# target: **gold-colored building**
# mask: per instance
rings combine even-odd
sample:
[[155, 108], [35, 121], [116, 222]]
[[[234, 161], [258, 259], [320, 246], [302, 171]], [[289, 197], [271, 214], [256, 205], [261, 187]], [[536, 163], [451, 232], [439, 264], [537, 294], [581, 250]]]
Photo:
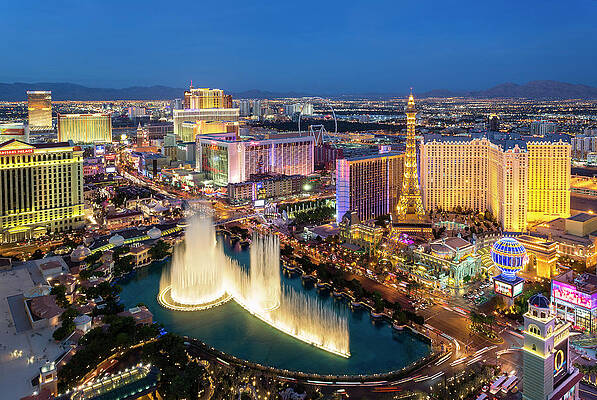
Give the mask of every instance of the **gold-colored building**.
[[570, 216], [571, 159], [571, 145], [563, 142], [546, 142], [527, 142], [527, 148], [529, 161], [528, 182], [528, 221], [547, 221], [559, 217], [566, 218]]
[[27, 91], [28, 101], [28, 121], [30, 130], [35, 131], [46, 131], [52, 129], [52, 112], [51, 91]]
[[199, 109], [222, 108], [232, 108], [232, 96], [224, 94], [224, 91], [220, 89], [200, 88], [194, 88], [191, 86], [189, 90], [184, 92], [184, 109]]
[[[237, 108], [219, 108], [217, 109], [195, 109], [173, 110], [173, 117], [174, 133], [177, 140], [188, 141], [193, 141], [190, 136], [195, 135], [194, 127], [200, 121], [209, 122], [232, 123], [239, 121], [240, 110]], [[227, 132], [225, 131], [221, 131], [216, 133]]]
[[48, 232], [63, 232], [80, 227], [83, 223], [83, 153], [80, 148], [67, 143], [29, 144], [15, 140], [10, 140], [0, 145], [0, 241], [5, 242], [18, 241], [42, 235]]
[[525, 248], [529, 257], [529, 262], [527, 265], [527, 270], [534, 269], [536, 276], [544, 278], [552, 278], [556, 272], [556, 262], [558, 258], [558, 246], [556, 242], [539, 237], [528, 235], [522, 235], [515, 237]]
[[184, 142], [193, 142], [196, 140], [196, 136], [220, 133], [236, 133], [238, 136], [239, 128], [239, 121], [212, 121], [198, 120], [193, 122], [182, 122], [182, 129], [180, 135], [180, 139]]
[[76, 143], [108, 143], [112, 142], [112, 132], [111, 115], [107, 113], [97, 113], [93, 114], [58, 114], [58, 141], [65, 141], [71, 140]]
[[532, 221], [545, 221], [557, 216], [568, 217], [570, 212], [570, 144], [563, 142], [533, 142], [511, 141], [507, 143], [494, 143], [486, 138], [429, 137], [421, 145], [421, 183], [423, 194], [424, 207], [429, 210], [440, 208], [444, 210], [452, 210], [457, 207], [481, 211], [488, 210], [493, 213], [506, 231], [525, 231], [528, 223]]

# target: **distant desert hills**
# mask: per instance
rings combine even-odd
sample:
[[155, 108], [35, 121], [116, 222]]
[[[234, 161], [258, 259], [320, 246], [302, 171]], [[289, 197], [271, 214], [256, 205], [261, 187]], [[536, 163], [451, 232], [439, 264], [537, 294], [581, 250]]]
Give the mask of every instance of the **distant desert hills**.
[[[117, 89], [113, 88], [95, 88], [69, 83], [0, 83], [0, 101], [26, 101], [26, 90], [52, 90], [52, 100], [60, 101], [65, 100], [144, 100], [181, 98], [185, 89], [162, 86], [137, 86]], [[597, 99], [597, 88], [585, 85], [546, 80], [528, 82], [527, 84], [504, 83], [485, 90], [477, 91], [456, 91], [445, 89], [438, 89], [416, 94], [417, 98], [424, 98], [435, 97], [439, 98], [454, 97], [487, 98], [517, 98], [553, 100], [560, 99]], [[273, 92], [254, 89], [232, 94], [234, 98], [266, 99], [311, 96], [318, 95], [314, 93], [280, 92]], [[405, 97], [404, 93], [358, 93], [356, 94], [318, 94], [324, 97], [337, 98], [357, 98], [386, 99], [396, 97]]]

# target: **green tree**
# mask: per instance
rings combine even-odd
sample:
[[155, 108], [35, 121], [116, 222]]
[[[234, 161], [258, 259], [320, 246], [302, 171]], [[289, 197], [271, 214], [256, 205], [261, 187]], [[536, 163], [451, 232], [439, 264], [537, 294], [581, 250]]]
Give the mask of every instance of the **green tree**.
[[170, 248], [170, 247], [166, 242], [162, 240], [158, 240], [152, 247], [149, 251], [151, 258], [155, 261], [160, 260], [166, 257]]
[[374, 307], [374, 309], [376, 313], [380, 313], [384, 311], [385, 306], [384, 301], [380, 292], [376, 291], [375, 291], [373, 295]]
[[132, 271], [134, 266], [134, 259], [132, 255], [125, 255], [127, 256], [120, 257], [115, 261], [114, 266], [114, 275], [119, 276], [124, 275]]
[[58, 285], [51, 288], [50, 294], [56, 296], [56, 304], [61, 307], [64, 308], [68, 307], [70, 304], [66, 296], [66, 290], [67, 292], [66, 286], [62, 285]]

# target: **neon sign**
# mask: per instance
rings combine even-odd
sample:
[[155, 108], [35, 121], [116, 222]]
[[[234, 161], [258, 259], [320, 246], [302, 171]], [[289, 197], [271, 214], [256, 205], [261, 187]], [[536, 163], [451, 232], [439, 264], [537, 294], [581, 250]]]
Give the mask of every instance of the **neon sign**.
[[597, 305], [597, 295], [590, 296], [577, 290], [573, 287], [557, 281], [553, 281], [552, 286], [552, 295], [556, 298], [575, 305], [591, 309]]
[[0, 155], [13, 155], [30, 154], [34, 152], [34, 150], [33, 148], [30, 148], [26, 149], [22, 149], [4, 150], [0, 150]]

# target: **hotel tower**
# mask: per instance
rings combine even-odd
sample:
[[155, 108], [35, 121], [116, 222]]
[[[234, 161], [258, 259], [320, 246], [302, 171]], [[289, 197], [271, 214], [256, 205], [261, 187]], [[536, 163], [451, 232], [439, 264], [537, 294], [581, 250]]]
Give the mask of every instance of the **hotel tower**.
[[473, 210], [482, 212], [488, 209], [497, 218], [505, 231], [525, 232], [528, 223], [549, 220], [570, 215], [570, 144], [558, 139], [538, 138], [530, 141], [514, 140], [506, 140], [494, 141], [487, 138], [453, 137], [444, 137], [437, 135], [428, 135], [421, 146], [421, 182], [424, 206], [429, 210], [453, 210], [457, 208]]
[[34, 132], [37, 131], [47, 131], [52, 130], [52, 114], [51, 91], [27, 91], [28, 103], [28, 115], [29, 129]]
[[49, 232], [63, 232], [80, 227], [83, 222], [83, 158], [81, 149], [68, 143], [28, 144], [14, 139], [0, 144], [0, 242], [9, 242], [18, 241], [43, 235]]

